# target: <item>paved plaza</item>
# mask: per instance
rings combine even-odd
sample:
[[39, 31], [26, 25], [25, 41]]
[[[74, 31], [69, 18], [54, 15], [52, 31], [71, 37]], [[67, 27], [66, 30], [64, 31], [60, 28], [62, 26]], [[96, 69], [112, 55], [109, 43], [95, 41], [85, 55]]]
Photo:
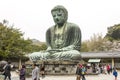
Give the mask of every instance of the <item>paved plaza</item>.
[[[65, 75], [60, 75], [62, 76], [58, 75], [60, 76], [54, 75], [56, 76], [46, 75], [45, 78], [41, 78], [40, 76], [40, 80], [76, 80], [76, 76], [74, 75], [67, 75], [69, 76]], [[92, 75], [86, 75], [86, 80], [114, 80], [114, 75], [113, 77], [112, 72], [109, 76], [109, 74], [104, 75], [106, 74]], [[19, 80], [19, 77], [17, 73], [13, 72], [12, 73], [12, 77], [11, 75], [12, 79], [13, 80]], [[120, 80], [120, 71], [118, 71], [118, 80]], [[1, 74], [0, 76], [0, 80], [3, 80], [3, 76]], [[25, 79], [28, 80], [32, 80], [30, 76], [29, 78]]]

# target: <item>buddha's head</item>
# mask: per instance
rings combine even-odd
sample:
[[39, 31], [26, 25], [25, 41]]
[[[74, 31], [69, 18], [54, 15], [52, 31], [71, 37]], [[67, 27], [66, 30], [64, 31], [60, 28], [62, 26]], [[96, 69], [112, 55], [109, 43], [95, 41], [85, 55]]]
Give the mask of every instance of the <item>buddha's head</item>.
[[67, 21], [68, 17], [68, 12], [66, 8], [60, 5], [58, 5], [54, 7], [51, 11], [53, 18], [55, 23], [59, 25], [62, 25]]

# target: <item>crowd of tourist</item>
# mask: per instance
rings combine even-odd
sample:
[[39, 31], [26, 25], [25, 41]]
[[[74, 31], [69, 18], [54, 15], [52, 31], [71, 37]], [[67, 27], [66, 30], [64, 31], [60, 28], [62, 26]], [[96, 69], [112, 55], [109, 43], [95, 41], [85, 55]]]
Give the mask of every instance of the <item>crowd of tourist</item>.
[[[43, 79], [45, 77], [44, 70], [44, 66], [42, 65], [40, 66], [36, 64], [33, 64], [32, 68], [32, 72], [30, 73], [32, 73], [31, 80], [40, 80], [40, 73]], [[2, 75], [4, 76], [4, 80], [12, 80], [11, 79], [11, 72], [13, 67], [11, 66], [11, 62], [9, 61], [10, 62], [6, 62], [8, 63], [4, 65], [3, 68]], [[25, 65], [21, 65], [21, 67], [19, 71], [18, 69], [19, 76], [19, 80], [26, 80], [26, 66]], [[7, 79], [7, 78], [8, 78], [9, 79]]]
[[[91, 68], [92, 71], [91, 74], [95, 73], [98, 74], [106, 74], [104, 75], [110, 74], [114, 74], [112, 75], [116, 78], [114, 79], [117, 80], [118, 73], [115, 67], [111, 68], [113, 67], [109, 64], [100, 65], [92, 64], [91, 66], [92, 70]], [[77, 78], [76, 76], [76, 80], [82, 80], [80, 79], [85, 80], [86, 80], [85, 76], [86, 74], [90, 74], [88, 71], [89, 68], [90, 70], [90, 66], [88, 66], [84, 64], [77, 64], [76, 72]]]
[[[118, 73], [115, 67], [113, 69], [112, 66], [109, 64], [104, 64], [102, 65], [92, 65], [90, 66], [94, 69], [92, 69], [92, 73], [104, 74], [106, 75], [109, 74], [107, 75], [112, 74], [114, 74], [112, 75], [116, 78], [113, 80], [117, 80]], [[33, 64], [32, 72], [30, 73], [32, 73], [31, 80], [40, 80], [40, 76], [41, 74], [41, 78], [45, 78], [45, 66], [43, 65], [39, 66], [35, 64]], [[82, 80], [80, 79], [85, 80], [86, 80], [86, 79], [85, 75], [90, 73], [86, 72], [88, 71], [86, 70], [90, 68], [85, 64], [79, 64], [78, 62], [76, 69], [76, 73], [77, 77], [76, 75], [76, 80]], [[11, 80], [11, 71], [12, 67], [11, 66], [11, 62], [9, 62], [5, 65], [4, 65], [3, 69], [4, 69], [3, 73], [4, 77], [4, 80], [6, 80], [7, 76], [9, 80]], [[21, 69], [19, 71], [19, 79], [22, 80], [26, 80], [26, 66], [25, 65], [21, 65]]]

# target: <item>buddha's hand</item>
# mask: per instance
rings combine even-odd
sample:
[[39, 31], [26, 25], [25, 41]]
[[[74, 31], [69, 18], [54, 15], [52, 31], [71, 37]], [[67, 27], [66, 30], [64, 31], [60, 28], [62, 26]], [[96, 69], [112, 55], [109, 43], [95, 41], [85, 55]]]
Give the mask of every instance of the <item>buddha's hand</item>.
[[53, 53], [58, 52], [62, 52], [64, 50], [60, 49], [50, 49], [52, 50], [47, 50], [48, 52]]

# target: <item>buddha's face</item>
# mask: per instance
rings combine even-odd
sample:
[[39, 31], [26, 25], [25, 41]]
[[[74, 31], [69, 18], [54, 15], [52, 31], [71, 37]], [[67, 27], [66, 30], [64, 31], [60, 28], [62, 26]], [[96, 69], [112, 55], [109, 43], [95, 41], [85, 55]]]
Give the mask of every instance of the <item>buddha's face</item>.
[[65, 14], [63, 10], [59, 9], [60, 10], [56, 10], [52, 12], [52, 15], [55, 23], [59, 25], [63, 25], [65, 21]]

